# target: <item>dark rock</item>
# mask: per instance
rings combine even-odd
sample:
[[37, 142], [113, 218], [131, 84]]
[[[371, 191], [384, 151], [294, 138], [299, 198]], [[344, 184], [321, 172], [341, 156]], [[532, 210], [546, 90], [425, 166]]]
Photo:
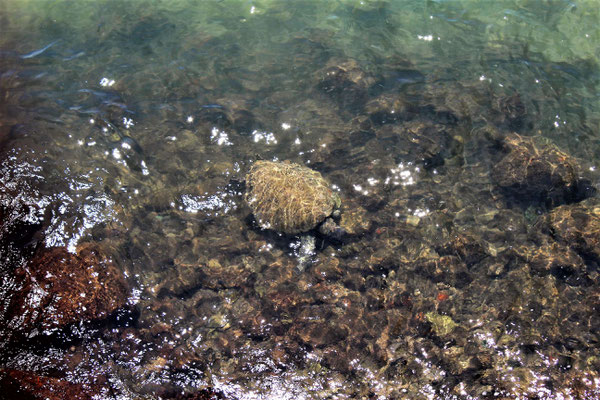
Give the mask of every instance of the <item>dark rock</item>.
[[585, 259], [590, 259], [600, 263], [600, 200], [594, 198], [583, 201], [577, 204], [559, 206], [545, 217], [545, 227], [553, 237], [569, 246], [577, 252]]
[[355, 111], [363, 106], [367, 99], [369, 89], [376, 81], [374, 77], [364, 71], [355, 60], [350, 60], [343, 62], [336, 60], [331, 60], [324, 69], [317, 72], [317, 77], [318, 81], [317, 86], [320, 90], [327, 94], [338, 103], [341, 108], [345, 109], [349, 109], [350, 112]]
[[492, 109], [498, 112], [497, 123], [500, 127], [506, 128], [512, 131], [521, 131], [527, 124], [527, 110], [518, 92], [513, 94], [497, 98], [495, 104], [492, 105]]
[[9, 302], [7, 316], [9, 328], [29, 334], [35, 334], [37, 330], [49, 332], [75, 322], [102, 319], [107, 317], [119, 308], [125, 305], [127, 300], [127, 286], [123, 276], [111, 260], [104, 256], [98, 246], [91, 244], [81, 244], [77, 250], [77, 254], [68, 253], [65, 248], [44, 248], [38, 251], [26, 265], [17, 268], [14, 272], [15, 281], [19, 289], [14, 292]]
[[565, 280], [574, 274], [580, 271], [584, 268], [584, 261], [574, 251], [562, 244], [554, 242], [545, 244], [541, 246], [529, 247], [522, 247], [517, 250], [518, 254], [528, 263], [533, 274], [542, 276], [550, 274], [554, 275], [558, 279]]
[[365, 107], [365, 111], [369, 116], [371, 121], [376, 125], [383, 125], [400, 121], [413, 119], [418, 114], [418, 108], [400, 98], [396, 95], [388, 94], [383, 94], [368, 102]]
[[440, 256], [456, 256], [468, 266], [470, 266], [479, 262], [483, 259], [488, 256], [483, 242], [465, 234], [456, 234], [451, 237], [451, 239], [436, 247], [435, 249]]
[[574, 201], [577, 190], [577, 162], [570, 156], [551, 144], [537, 144], [533, 138], [520, 136], [516, 134], [511, 134], [504, 139], [504, 157], [492, 167], [491, 178], [504, 192], [508, 196], [514, 197], [516, 202], [531, 203], [539, 202], [550, 207]]
[[395, 161], [399, 163], [407, 159], [419, 160], [425, 169], [430, 170], [441, 166], [445, 164], [448, 159], [456, 158], [457, 163], [462, 162], [463, 144], [453, 136], [451, 131], [447, 130], [447, 125], [441, 124], [433, 123], [419, 119], [414, 119], [409, 121], [405, 121], [401, 124], [391, 125], [385, 125], [379, 128], [376, 132], [378, 138], [381, 142], [386, 143], [386, 147], [395, 149]]

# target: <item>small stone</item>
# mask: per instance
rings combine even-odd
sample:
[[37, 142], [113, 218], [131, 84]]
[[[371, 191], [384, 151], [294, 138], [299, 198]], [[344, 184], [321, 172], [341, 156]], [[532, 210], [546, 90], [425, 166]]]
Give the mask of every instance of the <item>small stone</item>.
[[451, 317], [439, 314], [435, 312], [429, 312], [425, 314], [426, 319], [432, 324], [432, 328], [437, 336], [445, 336], [451, 333], [458, 324], [453, 321]]
[[406, 218], [406, 220], [407, 224], [408, 224], [415, 227], [420, 223], [421, 218], [417, 216], [413, 215], [408, 215]]
[[360, 235], [367, 232], [371, 229], [371, 221], [367, 215], [367, 211], [363, 208], [359, 206], [355, 206], [350, 210], [345, 210], [341, 217], [340, 225], [345, 232], [350, 235]]

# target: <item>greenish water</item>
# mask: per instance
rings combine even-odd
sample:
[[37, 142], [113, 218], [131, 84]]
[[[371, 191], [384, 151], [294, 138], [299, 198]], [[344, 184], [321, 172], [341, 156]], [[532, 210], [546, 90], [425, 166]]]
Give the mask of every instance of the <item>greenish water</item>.
[[[0, 1], [0, 369], [0, 398], [58, 398], [47, 389], [71, 390], [71, 397], [113, 399], [223, 398], [228, 399], [595, 399], [600, 397], [600, 208], [596, 200], [600, 151], [600, 14], [597, 2], [537, 1]], [[312, 232], [317, 248], [303, 255], [303, 238], [260, 229], [243, 197], [245, 174], [256, 159], [289, 160], [319, 171], [340, 195], [345, 236], [339, 240]], [[44, 255], [51, 248], [67, 260], [89, 260], [69, 272]], [[110, 264], [119, 272], [103, 281], [93, 269]], [[549, 190], [537, 186], [545, 170], [554, 171]], [[66, 300], [71, 295], [94, 299], [89, 303]], [[120, 281], [126, 283], [127, 295], [118, 298]], [[68, 282], [66, 292], [58, 292], [59, 282]], [[92, 247], [99, 257], [83, 256]]]

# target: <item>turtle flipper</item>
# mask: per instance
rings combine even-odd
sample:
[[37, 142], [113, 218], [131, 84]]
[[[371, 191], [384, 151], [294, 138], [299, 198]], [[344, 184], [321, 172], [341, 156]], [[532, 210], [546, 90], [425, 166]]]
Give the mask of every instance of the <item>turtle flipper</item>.
[[309, 265], [312, 259], [316, 252], [315, 250], [316, 246], [316, 240], [314, 236], [309, 234], [304, 234], [300, 236], [300, 245], [298, 249], [297, 255], [298, 263], [297, 267], [300, 272], [304, 270], [307, 265]]

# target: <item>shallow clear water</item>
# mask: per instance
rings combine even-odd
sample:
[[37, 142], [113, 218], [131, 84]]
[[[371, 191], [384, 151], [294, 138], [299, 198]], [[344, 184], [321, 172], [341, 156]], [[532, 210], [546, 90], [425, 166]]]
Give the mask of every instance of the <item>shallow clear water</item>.
[[[519, 399], [594, 399], [600, 397], [600, 275], [600, 209], [595, 202], [600, 154], [599, 12], [596, 2], [538, 1], [401, 1], [103, 1], [93, 2], [0, 0], [0, 283], [0, 379], [3, 395], [53, 399], [55, 390], [70, 390], [71, 397], [120, 399], [155, 398], [294, 399], [304, 398]], [[341, 225], [348, 231], [340, 240], [311, 231], [317, 246], [306, 254], [305, 238], [261, 229], [244, 199], [245, 176], [256, 159], [287, 160], [318, 170], [342, 199]], [[523, 151], [530, 164], [554, 171], [550, 189], [538, 189], [536, 175], [506, 158]]]

